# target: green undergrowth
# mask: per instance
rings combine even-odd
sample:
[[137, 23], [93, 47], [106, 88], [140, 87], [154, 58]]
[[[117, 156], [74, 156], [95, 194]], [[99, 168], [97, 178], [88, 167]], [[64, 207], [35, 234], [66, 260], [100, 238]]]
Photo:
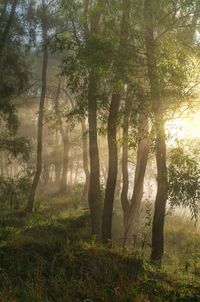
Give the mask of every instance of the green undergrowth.
[[173, 274], [152, 266], [135, 251], [134, 253], [130, 250], [125, 251], [114, 245], [109, 248], [98, 244], [90, 236], [90, 224], [89, 215], [86, 210], [72, 210], [58, 198], [58, 203], [50, 201], [49, 205], [43, 206], [34, 213], [28, 215], [24, 212], [4, 213], [0, 216], [0, 302], [45, 302], [49, 301], [62, 302], [111, 302], [188, 301], [200, 301], [200, 288], [197, 280], [178, 278]]

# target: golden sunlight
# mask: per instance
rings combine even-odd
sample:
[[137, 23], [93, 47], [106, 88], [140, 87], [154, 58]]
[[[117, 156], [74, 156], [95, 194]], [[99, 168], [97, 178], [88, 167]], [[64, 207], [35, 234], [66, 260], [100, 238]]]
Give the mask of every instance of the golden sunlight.
[[171, 145], [175, 145], [177, 141], [189, 139], [199, 139], [200, 137], [200, 111], [195, 112], [197, 113], [192, 112], [186, 116], [177, 117], [168, 121], [166, 124], [166, 131], [168, 138], [168, 144]]

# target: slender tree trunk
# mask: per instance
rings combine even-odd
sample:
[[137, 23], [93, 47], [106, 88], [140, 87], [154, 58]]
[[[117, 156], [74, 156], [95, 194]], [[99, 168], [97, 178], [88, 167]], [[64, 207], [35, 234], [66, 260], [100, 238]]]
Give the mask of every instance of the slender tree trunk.
[[11, 11], [7, 22], [4, 30], [0, 40], [0, 60], [2, 57], [2, 55], [8, 38], [11, 27], [13, 23], [14, 18], [17, 5], [19, 0], [14, 0], [11, 7]]
[[50, 165], [49, 158], [48, 154], [47, 154], [43, 156], [43, 172], [41, 178], [43, 178], [44, 184], [46, 186], [48, 185], [50, 178]]
[[115, 197], [114, 197], [117, 202], [118, 200], [119, 204], [121, 200], [120, 196], [121, 198], [121, 192], [122, 176], [122, 158], [121, 160], [122, 156], [122, 148], [118, 148], [118, 168], [117, 179], [116, 184]]
[[69, 137], [68, 133], [69, 129], [68, 124], [66, 128], [67, 129], [64, 129], [62, 119], [60, 114], [59, 105], [59, 97], [60, 95], [62, 82], [60, 78], [58, 84], [58, 85], [56, 93], [55, 102], [55, 112], [57, 117], [58, 127], [59, 130], [62, 137], [63, 145], [63, 159], [62, 172], [60, 182], [60, 191], [62, 192], [66, 192], [67, 190], [67, 177], [69, 162], [69, 150], [70, 148]]
[[37, 155], [36, 172], [33, 181], [30, 193], [28, 200], [27, 210], [31, 213], [33, 209], [36, 190], [38, 185], [42, 169], [42, 156], [43, 134], [43, 127], [44, 113], [44, 109], [46, 93], [47, 77], [48, 55], [48, 51], [46, 41], [47, 41], [47, 37], [46, 16], [46, 8], [44, 0], [43, 0], [42, 4], [44, 12], [42, 23], [43, 40], [44, 46], [43, 60], [42, 75], [42, 87], [40, 100], [39, 111], [38, 124], [37, 145]]
[[88, 148], [87, 131], [84, 117], [81, 122], [82, 134], [83, 153], [83, 167], [85, 175], [85, 183], [83, 193], [83, 200], [86, 201], [88, 196], [89, 188], [90, 174], [88, 166], [89, 162], [88, 157]]
[[78, 181], [78, 177], [80, 165], [79, 166], [80, 161], [78, 156], [77, 158], [77, 161], [76, 166], [74, 178], [74, 184], [76, 185]]
[[148, 73], [150, 85], [152, 104], [152, 108], [154, 115], [155, 120], [156, 142], [156, 151], [157, 173], [157, 193], [155, 203], [155, 207], [153, 220], [152, 237], [152, 243], [151, 260], [161, 265], [164, 251], [164, 229], [165, 213], [167, 198], [167, 179], [166, 156], [166, 142], [165, 127], [164, 118], [162, 110], [162, 106], [160, 96], [159, 82], [157, 72], [155, 50], [156, 46], [153, 33], [154, 32], [153, 23], [153, 19], [152, 0], [145, 0], [144, 7], [144, 17], [146, 29], [146, 51], [147, 57]]
[[1, 170], [1, 175], [3, 178], [4, 174], [4, 160], [3, 151], [1, 151], [0, 154]]
[[56, 159], [54, 163], [55, 167], [55, 184], [58, 185], [60, 183], [61, 179], [61, 174], [62, 168], [60, 160], [58, 160], [57, 156]]
[[55, 174], [55, 185], [58, 185], [60, 183], [61, 175], [62, 168], [61, 161], [58, 155], [59, 153], [57, 152], [59, 145], [58, 130], [56, 130], [55, 144], [54, 153], [54, 158]]
[[128, 217], [130, 206], [128, 199], [129, 180], [128, 165], [128, 133], [129, 125], [130, 111], [130, 107], [131, 103], [127, 94], [125, 105], [124, 115], [123, 124], [123, 137], [122, 156], [122, 168], [123, 182], [121, 196], [121, 202], [123, 211], [123, 215], [124, 229], [126, 224]]
[[166, 152], [165, 131], [163, 117], [160, 112], [155, 112], [156, 127], [156, 131], [157, 135], [156, 140], [156, 151], [157, 173], [157, 185], [158, 185], [156, 198], [155, 203], [155, 207], [153, 220], [152, 239], [152, 245], [151, 260], [161, 265], [164, 251], [164, 231], [165, 213], [167, 198], [167, 177], [166, 156]]
[[103, 215], [102, 234], [102, 241], [105, 243], [111, 240], [112, 230], [112, 218], [114, 199], [116, 185], [117, 175], [118, 164], [117, 141], [117, 120], [121, 97], [121, 93], [117, 93], [112, 95], [112, 100], [111, 100], [109, 116], [108, 121], [108, 139], [109, 161], [108, 176], [107, 180], [105, 196], [104, 205]]
[[69, 182], [68, 183], [70, 187], [73, 185], [73, 176], [74, 162], [74, 156], [72, 156], [72, 152], [70, 152], [70, 156], [69, 167], [69, 174], [70, 172], [69, 178]]
[[[99, 77], [93, 67], [90, 66], [90, 72], [88, 88], [88, 111], [89, 133], [89, 145], [90, 167], [90, 180], [88, 196], [88, 201], [90, 210], [91, 218], [91, 224], [92, 234], [95, 235], [98, 240], [100, 239], [101, 221], [102, 204], [101, 203], [100, 180], [100, 172], [99, 155], [97, 135], [97, 95], [98, 91]], [[86, 0], [84, 3], [84, 14], [86, 22], [84, 22], [85, 35], [93, 37], [98, 34], [101, 17], [106, 4], [106, 0], [97, 0], [95, 4], [94, 4], [96, 8], [91, 15], [88, 14], [89, 1]], [[91, 22], [89, 27], [89, 25], [87, 21]]]
[[99, 154], [97, 136], [97, 91], [98, 81], [95, 75], [91, 71], [89, 83], [88, 104], [88, 110], [89, 132], [89, 144], [90, 166], [90, 181], [88, 199], [91, 216], [92, 234], [97, 236], [98, 240], [100, 238], [101, 220], [101, 211], [102, 205], [101, 207], [100, 184], [100, 173], [99, 158]]
[[133, 193], [129, 210], [128, 216], [125, 224], [124, 239], [124, 246], [127, 239], [131, 240], [135, 238], [137, 234], [139, 221], [140, 212], [140, 208], [143, 194], [144, 180], [146, 169], [148, 159], [150, 144], [149, 138], [147, 137], [148, 133], [148, 117], [144, 113], [140, 113], [139, 118], [139, 132], [140, 140], [138, 144], [136, 168], [135, 172], [134, 185]]
[[69, 161], [69, 145], [68, 133], [67, 128], [65, 134], [65, 135], [63, 139], [64, 150], [63, 151], [63, 163], [61, 179], [60, 184], [60, 191], [62, 192], [66, 192], [67, 190], [67, 177]]
[[[111, 241], [112, 229], [112, 219], [114, 200], [116, 184], [118, 168], [117, 140], [117, 118], [121, 100], [122, 86], [121, 89], [116, 89], [117, 91], [113, 92], [110, 107], [108, 122], [108, 138], [109, 160], [109, 165], [107, 182], [105, 195], [103, 215], [102, 230], [102, 241], [105, 243]], [[127, 62], [124, 62], [125, 51], [127, 51], [128, 35], [130, 11], [130, 0], [123, 0], [123, 9], [121, 23], [121, 29], [119, 47], [119, 60], [117, 63], [117, 71], [116, 80], [117, 84], [120, 79], [124, 84], [124, 78], [125, 74], [124, 65]]]

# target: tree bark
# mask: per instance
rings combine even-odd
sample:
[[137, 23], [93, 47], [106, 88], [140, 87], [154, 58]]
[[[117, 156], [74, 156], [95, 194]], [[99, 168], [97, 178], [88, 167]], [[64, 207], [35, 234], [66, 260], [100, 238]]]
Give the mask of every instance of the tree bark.
[[128, 95], [127, 95], [125, 103], [124, 117], [123, 120], [123, 137], [122, 156], [122, 170], [123, 182], [121, 196], [121, 202], [123, 213], [123, 219], [124, 229], [126, 224], [128, 217], [130, 206], [128, 199], [129, 180], [128, 165], [128, 131], [129, 127], [130, 111], [131, 103], [129, 99]]
[[139, 113], [139, 124], [138, 128], [139, 134], [139, 140], [137, 151], [137, 158], [135, 174], [134, 182], [134, 186], [133, 193], [127, 219], [125, 223], [124, 238], [124, 247], [128, 238], [131, 240], [135, 238], [137, 234], [139, 221], [140, 212], [140, 208], [143, 194], [144, 180], [146, 169], [148, 159], [150, 144], [149, 138], [147, 137], [148, 133], [148, 117], [143, 113]]
[[54, 181], [56, 186], [59, 186], [57, 185], [61, 183], [60, 182], [61, 176], [62, 166], [59, 154], [57, 150], [58, 150], [59, 142], [58, 133], [58, 129], [56, 129], [55, 139], [54, 156], [55, 175], [55, 181]]
[[72, 154], [72, 150], [70, 150], [69, 155], [70, 160], [69, 161], [69, 174], [68, 185], [71, 187], [73, 184], [73, 178], [74, 162], [74, 157], [75, 159], [73, 152]]
[[[116, 88], [112, 95], [109, 114], [108, 123], [108, 133], [107, 131], [108, 138], [109, 160], [109, 165], [107, 182], [105, 195], [103, 215], [102, 230], [102, 241], [105, 243], [110, 241], [112, 236], [112, 219], [114, 200], [116, 184], [118, 168], [117, 140], [117, 121], [118, 113], [120, 105], [123, 86], [120, 88]], [[119, 82], [125, 83], [124, 77], [126, 74], [124, 64], [127, 64], [124, 61], [125, 51], [127, 51], [127, 46], [129, 30], [130, 4], [130, 0], [123, 0], [122, 16], [121, 21], [121, 29], [119, 45], [119, 56], [117, 64], [116, 83], [118, 86]]]
[[117, 141], [117, 120], [120, 103], [121, 99], [121, 93], [117, 93], [112, 95], [112, 100], [111, 100], [109, 116], [108, 121], [108, 143], [109, 159], [108, 176], [107, 180], [105, 196], [104, 205], [103, 215], [102, 232], [102, 242], [106, 243], [111, 240], [112, 230], [112, 218], [114, 199], [116, 185], [118, 165]]
[[64, 129], [62, 119], [60, 114], [59, 103], [59, 98], [61, 90], [62, 82], [60, 78], [58, 84], [58, 85], [56, 93], [55, 102], [55, 112], [57, 117], [58, 127], [59, 130], [62, 138], [63, 144], [63, 160], [61, 177], [60, 182], [60, 191], [62, 192], [66, 192], [67, 190], [67, 177], [69, 162], [69, 148], [70, 150], [69, 136], [68, 134], [69, 128], [67, 124], [66, 129]]
[[89, 144], [90, 166], [90, 181], [88, 199], [91, 216], [92, 234], [98, 238], [100, 237], [101, 221], [101, 208], [102, 208], [101, 204], [100, 187], [100, 174], [99, 155], [97, 135], [97, 79], [94, 74], [93, 75], [91, 71], [89, 84], [88, 103], [88, 110], [89, 132]]
[[155, 207], [153, 220], [152, 237], [152, 243], [151, 260], [156, 263], [161, 264], [163, 256], [164, 250], [164, 229], [165, 213], [167, 198], [167, 178], [166, 155], [166, 142], [165, 127], [164, 118], [162, 110], [162, 105], [160, 96], [159, 81], [157, 73], [157, 65], [155, 52], [156, 48], [156, 44], [154, 38], [153, 15], [152, 4], [152, 0], [145, 0], [144, 5], [144, 16], [146, 35], [146, 50], [148, 70], [148, 74], [150, 85], [151, 96], [152, 102], [152, 109], [154, 116], [155, 121], [156, 141], [156, 147], [155, 145], [156, 152], [157, 174], [157, 193], [155, 203]]
[[165, 129], [164, 127], [163, 116], [160, 112], [156, 112], [155, 116], [156, 122], [156, 131], [157, 135], [156, 140], [156, 151], [157, 173], [157, 185], [158, 185], [156, 198], [155, 203], [155, 207], [153, 220], [152, 237], [152, 243], [151, 260], [161, 265], [164, 251], [164, 231], [165, 213], [167, 198], [167, 178], [166, 155]]
[[[120, 148], [118, 148], [118, 168], [117, 179], [116, 184], [115, 197], [114, 197], [116, 201], [120, 203], [121, 201], [121, 195], [122, 179], [122, 147]], [[120, 133], [119, 130], [118, 133]]]
[[27, 211], [32, 212], [34, 205], [34, 201], [36, 192], [40, 177], [42, 169], [42, 157], [43, 135], [43, 128], [44, 112], [44, 108], [46, 95], [47, 77], [48, 55], [48, 50], [46, 42], [47, 40], [47, 35], [46, 14], [46, 9], [45, 0], [42, 1], [43, 12], [42, 29], [43, 38], [44, 50], [43, 57], [42, 78], [42, 87], [40, 100], [39, 111], [38, 124], [37, 145], [37, 157], [36, 170], [31, 189], [30, 194], [28, 200]]
[[[100, 179], [100, 172], [99, 155], [97, 135], [97, 96], [99, 80], [99, 77], [96, 72], [94, 67], [90, 65], [90, 71], [88, 89], [88, 111], [89, 133], [89, 145], [90, 167], [90, 182], [89, 187], [88, 200], [91, 216], [91, 224], [92, 234], [96, 236], [97, 240], [101, 239], [100, 238], [101, 224], [101, 218], [102, 206], [101, 202]], [[94, 5], [96, 6], [96, 10], [89, 16], [88, 11], [88, 1], [85, 1], [85, 7], [84, 14], [86, 18], [88, 17], [90, 21], [90, 25], [89, 27], [86, 21], [85, 26], [85, 36], [89, 35], [94, 36], [98, 34], [101, 16], [105, 6], [105, 0], [98, 0]]]
[[65, 133], [65, 134], [63, 138], [63, 147], [64, 145], [63, 154], [63, 163], [61, 179], [60, 184], [60, 191], [62, 192], [66, 192], [67, 190], [67, 177], [69, 161], [69, 142], [68, 135], [68, 131], [66, 128]]
[[83, 156], [83, 168], [85, 176], [85, 183], [83, 192], [83, 196], [82, 197], [84, 201], [86, 201], [88, 196], [89, 188], [90, 174], [88, 164], [89, 164], [88, 157], [88, 146], [87, 131], [85, 122], [85, 118], [84, 117], [81, 121], [82, 134], [82, 138]]

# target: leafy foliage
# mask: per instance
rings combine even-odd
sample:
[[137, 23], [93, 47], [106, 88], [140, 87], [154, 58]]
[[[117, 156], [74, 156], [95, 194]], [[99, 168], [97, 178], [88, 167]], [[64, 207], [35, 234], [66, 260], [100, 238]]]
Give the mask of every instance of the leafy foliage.
[[11, 155], [16, 158], [19, 157], [21, 157], [23, 161], [27, 161], [29, 159], [30, 151], [31, 147], [29, 139], [25, 137], [21, 137], [17, 138], [11, 136], [7, 136], [4, 134], [0, 136], [0, 151], [5, 151], [9, 153]]
[[170, 164], [168, 169], [169, 173], [169, 200], [172, 207], [178, 206], [179, 207], [189, 207], [191, 212], [192, 218], [197, 219], [200, 197], [200, 169], [199, 164], [197, 160], [191, 156], [185, 153], [183, 149], [179, 147], [180, 148], [176, 148], [170, 152], [169, 157]]
[[7, 177], [5, 178], [1, 176], [0, 179], [0, 207], [3, 208], [18, 208], [26, 201], [26, 197], [31, 187], [31, 180], [30, 176], [27, 175], [14, 178]]

